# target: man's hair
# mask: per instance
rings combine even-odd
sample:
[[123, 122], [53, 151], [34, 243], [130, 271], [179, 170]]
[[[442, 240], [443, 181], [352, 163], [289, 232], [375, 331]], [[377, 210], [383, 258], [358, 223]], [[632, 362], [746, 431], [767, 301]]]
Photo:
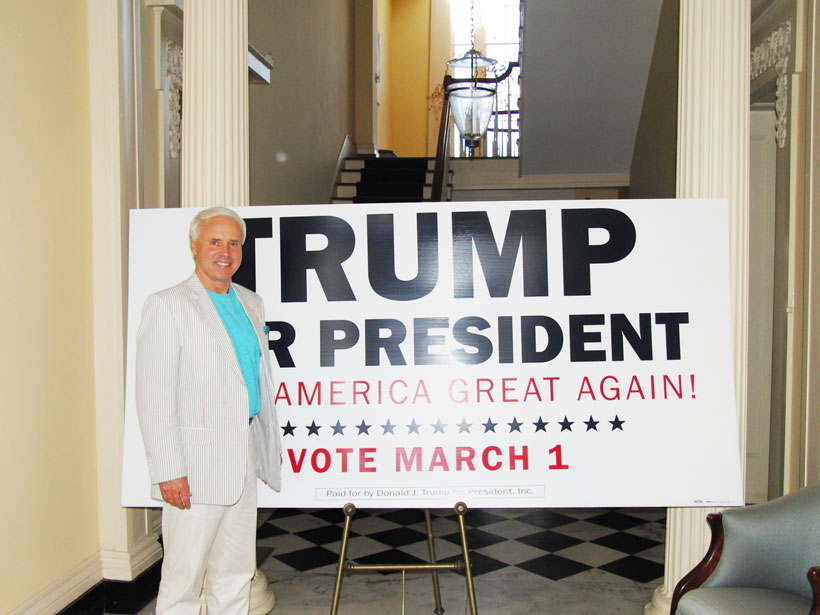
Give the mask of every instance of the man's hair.
[[237, 222], [240, 227], [243, 245], [246, 237], [246, 225], [244, 219], [232, 209], [224, 207], [213, 207], [199, 211], [191, 221], [189, 229], [189, 238], [196, 241], [200, 233], [202, 223], [207, 220], [216, 217], [227, 217], [232, 219]]

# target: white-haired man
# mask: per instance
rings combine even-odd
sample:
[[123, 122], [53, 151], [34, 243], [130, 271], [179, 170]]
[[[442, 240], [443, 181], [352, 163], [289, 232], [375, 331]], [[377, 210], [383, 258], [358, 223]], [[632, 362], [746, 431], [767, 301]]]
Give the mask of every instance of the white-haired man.
[[199, 614], [202, 583], [207, 573], [205, 596], [209, 615], [248, 614], [250, 585], [255, 570], [256, 476], [276, 491], [280, 490], [281, 447], [275, 409], [263, 305], [261, 297], [231, 280], [241, 263], [246, 223], [231, 209], [217, 207], [200, 211], [191, 222], [189, 237], [196, 270], [186, 281], [150, 296], [145, 303], [137, 336], [136, 369], [136, 403], [152, 484], [152, 497], [162, 500], [164, 557], [156, 615]]

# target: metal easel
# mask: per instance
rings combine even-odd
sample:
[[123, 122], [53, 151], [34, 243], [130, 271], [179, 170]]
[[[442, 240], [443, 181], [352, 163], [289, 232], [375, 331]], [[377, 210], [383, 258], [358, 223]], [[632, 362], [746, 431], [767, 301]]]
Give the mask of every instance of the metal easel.
[[441, 615], [445, 612], [441, 602], [438, 571], [464, 572], [466, 579], [469, 604], [472, 615], [478, 615], [465, 528], [464, 516], [467, 510], [467, 505], [460, 501], [454, 507], [459, 526], [463, 558], [451, 564], [437, 563], [435, 551], [431, 517], [429, 509], [424, 510], [429, 555], [430, 563], [408, 564], [359, 564], [346, 560], [349, 533], [352, 518], [356, 511], [355, 504], [349, 503], [343, 507], [345, 521], [330, 615], [337, 615], [343, 574], [402, 571], [400, 572], [431, 572], [435, 605], [434, 615]]

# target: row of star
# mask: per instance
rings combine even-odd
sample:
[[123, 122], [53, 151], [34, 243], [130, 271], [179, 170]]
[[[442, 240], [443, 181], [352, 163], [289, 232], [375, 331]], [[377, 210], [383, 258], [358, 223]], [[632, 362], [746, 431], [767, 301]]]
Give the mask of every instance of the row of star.
[[[371, 435], [370, 430], [373, 426], [366, 423], [364, 418], [359, 425], [352, 426], [357, 430], [357, 435]], [[598, 431], [598, 425], [603, 421], [597, 421], [590, 415], [589, 419], [581, 422], [586, 426], [585, 431]], [[509, 426], [509, 433], [517, 432], [522, 433], [521, 428], [527, 423], [519, 422], [515, 416], [511, 422], [505, 424]], [[501, 423], [493, 422], [489, 416], [487, 422], [479, 424], [484, 428], [483, 433], [496, 432], [496, 427]], [[412, 419], [410, 424], [406, 424], [407, 433], [420, 435], [420, 430], [423, 426]], [[561, 432], [568, 431], [572, 432], [575, 421], [569, 421], [565, 414], [564, 420], [555, 423], [561, 426]], [[388, 419], [386, 423], [380, 426], [383, 430], [381, 435], [394, 434], [397, 426]], [[308, 436], [314, 435], [319, 436], [319, 430], [325, 426], [319, 425], [313, 420], [311, 424], [303, 427], [308, 430]], [[611, 431], [619, 430], [623, 431], [623, 426], [626, 421], [619, 419], [617, 413], [612, 421], [608, 421], [611, 425]], [[296, 436], [295, 432], [298, 426], [294, 425], [288, 420], [287, 424], [281, 427], [285, 436]], [[344, 435], [347, 425], [342, 425], [338, 419], [335, 425], [327, 426], [333, 430], [332, 435]], [[458, 433], [471, 433], [472, 423], [467, 423], [464, 417], [460, 423], [455, 424], [459, 429]], [[539, 416], [538, 421], [532, 423], [535, 432], [545, 431], [549, 421], [545, 421]], [[439, 433], [444, 434], [447, 425], [438, 420], [429, 426], [433, 428], [433, 434]]]

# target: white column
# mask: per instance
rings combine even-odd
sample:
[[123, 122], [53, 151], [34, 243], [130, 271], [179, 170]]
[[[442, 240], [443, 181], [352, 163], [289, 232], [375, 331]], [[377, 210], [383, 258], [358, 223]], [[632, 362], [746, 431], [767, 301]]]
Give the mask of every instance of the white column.
[[[735, 379], [741, 451], [741, 460], [745, 459], [746, 397], [748, 304], [748, 164], [750, 29], [750, 5], [748, 0], [681, 0], [680, 27], [677, 197], [724, 197], [729, 198], [731, 270], [733, 308]], [[665, 572], [664, 584], [655, 590], [652, 600], [644, 609], [644, 615], [668, 615], [675, 585], [704, 555], [710, 535], [704, 518], [711, 509], [695, 508], [670, 509], [667, 521]]]
[[137, 206], [139, 198], [139, 132], [135, 103], [135, 53], [133, 0], [106, 2], [88, 0], [89, 80], [89, 101], [91, 112], [91, 195], [94, 297], [94, 364], [97, 442], [97, 465], [100, 560], [103, 579], [131, 581], [161, 558], [161, 549], [152, 527], [150, 509], [123, 508], [120, 503], [123, 418], [125, 338], [125, 275], [128, 210]]
[[[183, 25], [184, 60], [183, 64], [182, 179], [181, 205], [185, 207], [244, 206], [249, 204], [248, 85], [248, 54], [247, 0], [186, 0]], [[260, 615], [270, 612], [275, 604], [275, 598], [263, 574], [257, 570], [251, 589], [250, 615]]]
[[183, 78], [182, 163], [182, 207], [241, 206], [249, 204], [248, 131], [247, 0], [186, 0], [183, 33], [184, 49]]

